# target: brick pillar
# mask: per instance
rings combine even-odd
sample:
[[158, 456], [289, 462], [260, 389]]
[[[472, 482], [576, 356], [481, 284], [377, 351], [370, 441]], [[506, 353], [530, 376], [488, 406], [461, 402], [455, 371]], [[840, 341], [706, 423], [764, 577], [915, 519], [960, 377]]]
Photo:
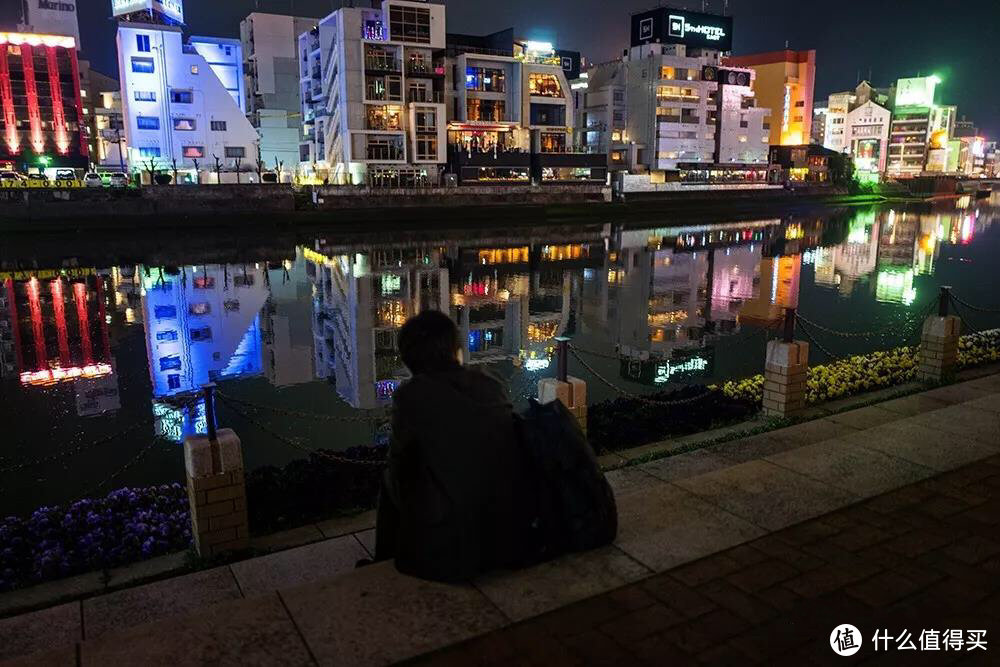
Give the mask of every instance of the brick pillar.
[[544, 405], [558, 399], [562, 402], [576, 418], [584, 434], [587, 435], [587, 386], [585, 381], [570, 376], [565, 383], [553, 378], [546, 378], [539, 380], [538, 389], [538, 401]]
[[249, 539], [244, 469], [240, 438], [230, 429], [219, 429], [215, 441], [206, 436], [191, 436], [184, 440], [185, 464], [193, 534], [197, 551], [203, 557], [211, 557], [224, 552], [246, 549], [249, 545]]
[[956, 316], [939, 316], [935, 315], [927, 318], [924, 323], [918, 357], [917, 379], [921, 381], [938, 383], [951, 378], [955, 373], [961, 324], [960, 318]]
[[809, 344], [801, 341], [785, 342], [775, 340], [768, 343], [766, 355], [763, 408], [766, 415], [781, 417], [788, 417], [802, 411], [805, 407], [806, 380]]

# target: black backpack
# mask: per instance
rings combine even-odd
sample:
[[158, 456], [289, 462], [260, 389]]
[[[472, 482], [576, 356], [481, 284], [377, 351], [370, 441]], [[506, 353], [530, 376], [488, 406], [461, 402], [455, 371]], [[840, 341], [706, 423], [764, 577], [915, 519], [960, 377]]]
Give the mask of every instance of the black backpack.
[[515, 416], [515, 426], [527, 466], [523, 496], [525, 564], [540, 562], [565, 553], [589, 550], [611, 543], [617, 535], [618, 520], [614, 494], [598, 464], [594, 452], [575, 418], [559, 400], [542, 405], [533, 398], [526, 412]]

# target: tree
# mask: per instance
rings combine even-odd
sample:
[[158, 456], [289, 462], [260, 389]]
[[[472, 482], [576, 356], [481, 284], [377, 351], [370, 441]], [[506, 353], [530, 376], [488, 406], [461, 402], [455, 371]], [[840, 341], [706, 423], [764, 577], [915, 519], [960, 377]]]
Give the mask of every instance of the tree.
[[178, 172], [177, 161], [175, 157], [170, 160], [171, 161], [173, 180], [173, 184], [176, 185], [179, 183], [178, 178]]
[[835, 185], [841, 186], [850, 185], [854, 179], [854, 164], [853, 159], [850, 155], [842, 153], [834, 153], [829, 155], [828, 162], [828, 170], [831, 182]]
[[240, 177], [242, 162], [242, 158], [237, 157], [234, 160], [236, 175], [237, 184], [241, 183]]
[[155, 178], [157, 171], [156, 161], [155, 158], [150, 158], [142, 163], [145, 171], [149, 174], [150, 185], [155, 185]]
[[214, 169], [217, 179], [217, 184], [221, 184], [221, 171], [222, 161], [217, 155], [213, 154], [213, 157], [215, 161], [215, 169]]
[[196, 174], [196, 184], [200, 185], [200, 167], [199, 162], [196, 158], [192, 160]]
[[256, 170], [258, 177], [258, 182], [262, 183], [263, 179], [262, 175], [266, 165], [262, 157], [260, 142], [259, 141], [255, 143], [256, 151]]

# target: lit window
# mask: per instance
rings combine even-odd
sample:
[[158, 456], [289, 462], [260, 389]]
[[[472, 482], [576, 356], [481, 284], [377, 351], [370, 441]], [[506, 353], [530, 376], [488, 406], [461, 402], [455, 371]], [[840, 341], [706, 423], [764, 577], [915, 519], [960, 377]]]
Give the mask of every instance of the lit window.
[[552, 74], [536, 73], [534, 72], [529, 74], [529, 91], [531, 96], [558, 97], [562, 97], [562, 91], [557, 77]]
[[153, 59], [146, 57], [133, 57], [131, 60], [132, 71], [135, 73], [154, 73], [155, 69]]
[[137, 116], [136, 119], [138, 129], [151, 130], [160, 130], [160, 125], [159, 118], [155, 117]]
[[146, 158], [157, 158], [161, 157], [161, 149], [158, 147], [140, 147], [139, 150], [140, 156]]
[[197, 65], [191, 65], [190, 69], [190, 73], [193, 75], [198, 75], [199, 73], [199, 66]]
[[204, 146], [183, 146], [183, 157], [189, 159], [196, 159], [205, 157]]
[[137, 42], [137, 50], [140, 52], [150, 52], [150, 40], [148, 35], [141, 34], [136, 36]]
[[173, 129], [179, 131], [194, 131], [196, 128], [196, 123], [195, 119], [191, 118], [178, 117], [173, 119]]
[[190, 304], [189, 309], [189, 314], [194, 315], [206, 315], [211, 313], [211, 305], [206, 302], [201, 303], [196, 303]]
[[144, 91], [136, 90], [134, 93], [134, 99], [137, 101], [143, 101], [156, 102], [156, 93], [153, 91]]

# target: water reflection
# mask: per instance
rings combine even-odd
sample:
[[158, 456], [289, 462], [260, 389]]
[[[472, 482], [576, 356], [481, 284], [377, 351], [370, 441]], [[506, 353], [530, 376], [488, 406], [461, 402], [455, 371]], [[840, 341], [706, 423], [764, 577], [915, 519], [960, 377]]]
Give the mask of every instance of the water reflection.
[[[430, 307], [449, 312], [462, 329], [467, 363], [487, 366], [507, 378], [517, 399], [532, 395], [537, 378], [554, 375], [554, 337], [569, 335], [601, 371], [637, 392], [675, 382], [724, 378], [756, 372], [762, 364], [763, 336], [752, 347], [747, 336], [780, 320], [786, 307], [797, 307], [818, 321], [859, 331], [876, 322], [904, 321], [935, 295], [938, 282], [945, 281], [978, 303], [994, 303], [988, 258], [1000, 250], [1000, 238], [988, 232], [998, 213], [991, 203], [965, 200], [932, 207], [844, 209], [697, 225], [635, 228], [610, 224], [451, 233], [336, 235], [300, 241], [245, 263], [163, 265], [163, 261], [88, 268], [76, 259], [58, 268], [17, 269], [34, 261], [30, 256], [0, 265], [0, 369], [7, 412], [48, 420], [52, 440], [70, 441], [100, 430], [101, 419], [151, 420], [154, 432], [178, 440], [205, 427], [204, 407], [196, 393], [207, 381], [238, 389], [262, 404], [279, 402], [339, 414], [383, 408], [406, 375], [395, 348], [399, 328], [408, 316]], [[839, 351], [888, 346], [902, 341], [862, 339]], [[17, 427], [20, 441], [35, 437], [28, 419]], [[593, 401], [613, 395], [595, 383], [590, 391]], [[349, 446], [374, 435], [358, 431]], [[212, 254], [192, 247], [202, 262]], [[322, 434], [337, 439], [342, 430]]]

